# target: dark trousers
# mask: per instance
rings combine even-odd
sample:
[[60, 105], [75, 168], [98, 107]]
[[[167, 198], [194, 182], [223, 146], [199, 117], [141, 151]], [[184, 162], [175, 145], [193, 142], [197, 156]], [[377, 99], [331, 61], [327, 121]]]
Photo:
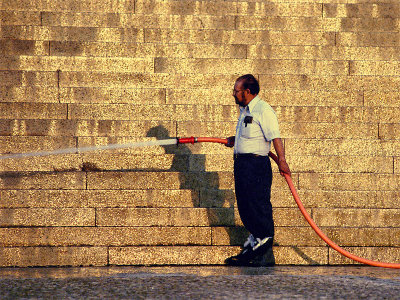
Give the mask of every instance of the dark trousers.
[[274, 226], [272, 212], [272, 207], [270, 199], [272, 180], [272, 171], [269, 157], [261, 156], [257, 156], [250, 154], [235, 155], [234, 162], [234, 167], [235, 189], [238, 209], [242, 221], [246, 229], [256, 238], [274, 237]]

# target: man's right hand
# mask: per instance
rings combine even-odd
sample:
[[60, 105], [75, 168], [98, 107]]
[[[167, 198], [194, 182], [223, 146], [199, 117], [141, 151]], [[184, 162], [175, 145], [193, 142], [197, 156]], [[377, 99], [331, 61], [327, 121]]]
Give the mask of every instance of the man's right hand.
[[234, 146], [235, 140], [235, 136], [230, 136], [232, 137], [228, 137], [227, 140], [228, 141], [227, 144], [224, 145], [227, 147], [233, 148], [232, 147]]

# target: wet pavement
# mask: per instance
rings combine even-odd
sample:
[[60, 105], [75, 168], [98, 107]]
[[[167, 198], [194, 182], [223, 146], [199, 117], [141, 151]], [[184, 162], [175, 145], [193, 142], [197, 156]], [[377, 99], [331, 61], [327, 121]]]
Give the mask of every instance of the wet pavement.
[[93, 267], [71, 268], [0, 268], [0, 299], [153, 299], [400, 299], [400, 269], [387, 269], [362, 266], [279, 266], [268, 268], [247, 268], [216, 266], [196, 266], [172, 267]]

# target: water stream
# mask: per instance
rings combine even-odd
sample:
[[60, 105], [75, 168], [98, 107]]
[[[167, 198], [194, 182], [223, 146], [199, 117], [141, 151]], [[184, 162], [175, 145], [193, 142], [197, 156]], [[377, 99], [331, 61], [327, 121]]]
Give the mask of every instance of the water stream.
[[87, 152], [103, 150], [111, 150], [127, 148], [135, 148], [151, 146], [155, 146], [172, 145], [177, 144], [177, 138], [170, 138], [172, 139], [155, 140], [139, 142], [130, 143], [122, 144], [113, 144], [98, 146], [93, 146], [83, 147], [79, 148], [75, 147], [60, 149], [49, 151], [40, 151], [36, 152], [24, 153], [9, 154], [0, 156], [0, 160], [9, 159], [16, 159], [30, 157], [36, 157], [54, 155], [68, 154], [75, 153], [77, 154]]

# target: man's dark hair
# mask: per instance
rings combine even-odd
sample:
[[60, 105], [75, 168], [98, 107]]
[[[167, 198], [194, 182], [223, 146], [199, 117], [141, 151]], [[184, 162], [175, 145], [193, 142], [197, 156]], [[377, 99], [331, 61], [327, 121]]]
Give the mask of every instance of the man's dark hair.
[[249, 89], [251, 94], [253, 95], [257, 95], [258, 94], [260, 90], [259, 83], [255, 77], [251, 74], [245, 74], [247, 75], [240, 76], [237, 80], [237, 82], [241, 81], [243, 89]]

